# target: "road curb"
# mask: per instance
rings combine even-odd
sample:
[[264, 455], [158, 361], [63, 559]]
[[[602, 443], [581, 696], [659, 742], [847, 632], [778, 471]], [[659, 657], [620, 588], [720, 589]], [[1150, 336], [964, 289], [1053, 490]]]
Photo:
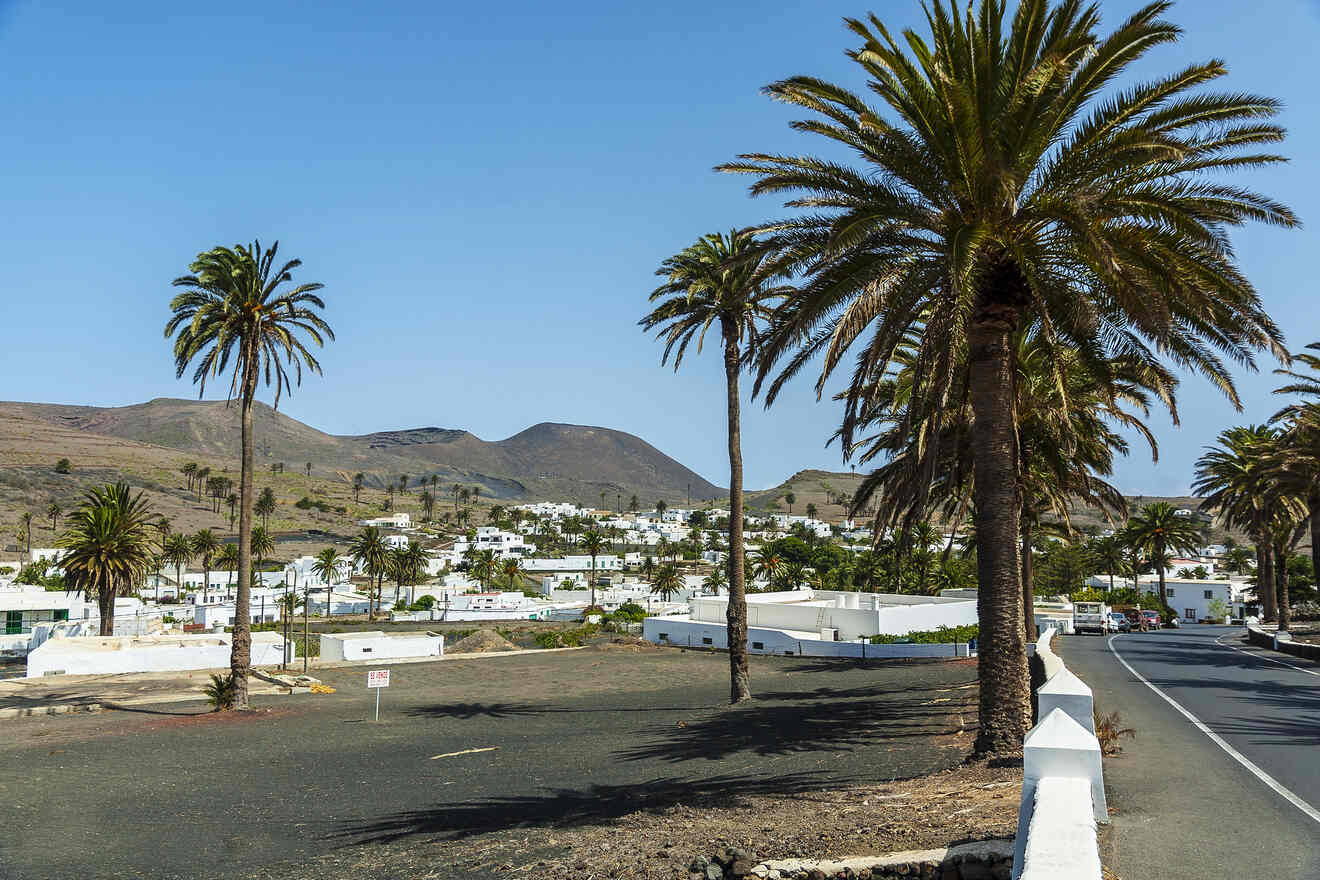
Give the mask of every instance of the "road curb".
[[69, 703], [47, 704], [25, 707], [13, 707], [0, 709], [0, 720], [5, 720], [26, 717], [70, 714], [78, 712], [99, 713], [104, 708], [100, 702], [88, 702], [86, 703]]

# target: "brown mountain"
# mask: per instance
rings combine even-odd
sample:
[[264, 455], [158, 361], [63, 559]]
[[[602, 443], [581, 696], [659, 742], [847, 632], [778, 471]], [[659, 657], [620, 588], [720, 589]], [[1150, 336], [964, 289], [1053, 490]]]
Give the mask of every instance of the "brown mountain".
[[[408, 474], [410, 486], [435, 474], [444, 486], [457, 482], [481, 487], [485, 496], [513, 499], [570, 499], [599, 504], [599, 493], [637, 495], [644, 504], [685, 499], [690, 484], [693, 500], [720, 497], [725, 492], [636, 436], [606, 428], [548, 423], [538, 424], [502, 441], [485, 441], [466, 431], [431, 427], [351, 436], [331, 436], [258, 402], [255, 414], [258, 459], [263, 465], [281, 462], [291, 471], [310, 463], [315, 474], [348, 482], [360, 471], [369, 486], [385, 486]], [[25, 403], [0, 403], [0, 416], [15, 425], [28, 422], [33, 431], [11, 430], [0, 442], [20, 443], [19, 437], [55, 434], [67, 438], [69, 434], [128, 441], [123, 450], [140, 445], [174, 450], [189, 456], [237, 461], [239, 453], [238, 409], [217, 401], [157, 399], [141, 404], [111, 408]], [[0, 450], [0, 461], [36, 451], [48, 458], [62, 452], [54, 448], [46, 450]]]

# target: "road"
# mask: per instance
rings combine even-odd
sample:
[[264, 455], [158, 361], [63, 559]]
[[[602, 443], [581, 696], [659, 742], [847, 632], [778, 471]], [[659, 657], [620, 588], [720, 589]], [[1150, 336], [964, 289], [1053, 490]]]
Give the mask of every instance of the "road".
[[752, 657], [755, 702], [729, 709], [727, 656], [670, 650], [625, 654], [592, 650], [396, 666], [376, 723], [363, 669], [333, 669], [318, 674], [339, 690], [334, 695], [257, 698], [261, 713], [215, 715], [196, 705], [135, 706], [98, 715], [19, 719], [0, 727], [0, 876], [6, 880], [49, 878], [364, 878], [418, 876], [378, 864], [383, 855], [422, 859], [443, 878], [495, 877], [466, 855], [504, 834], [546, 838], [522, 829], [606, 820], [644, 808], [727, 802], [731, 792], [774, 794], [907, 777], [958, 764], [972, 734], [949, 735], [965, 716], [975, 723], [975, 666], [964, 662], [877, 662], [866, 665], [796, 658]]
[[[1098, 712], [1120, 711], [1124, 726], [1135, 729], [1136, 738], [1124, 741], [1124, 754], [1106, 760], [1106, 785], [1113, 823], [1102, 836], [1105, 861], [1122, 880], [1201, 880], [1206, 877], [1320, 878], [1320, 665], [1244, 645], [1240, 628], [1195, 626], [1184, 629], [1110, 637], [1063, 636], [1059, 650], [1070, 668], [1093, 688]], [[1183, 713], [1190, 713], [1223, 743], [1218, 743]], [[1167, 695], [1165, 700], [1137, 676]]]

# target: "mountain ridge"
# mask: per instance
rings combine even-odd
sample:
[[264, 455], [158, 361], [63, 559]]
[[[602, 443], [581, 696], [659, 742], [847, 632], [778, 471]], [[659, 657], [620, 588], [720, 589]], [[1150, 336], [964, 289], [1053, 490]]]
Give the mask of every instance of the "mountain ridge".
[[[286, 467], [303, 468], [306, 461], [316, 470], [350, 482], [354, 473], [363, 473], [365, 484], [383, 488], [407, 474], [411, 485], [435, 475], [438, 482], [476, 484], [490, 497], [526, 500], [573, 498], [590, 505], [601, 493], [628, 496], [635, 494], [648, 506], [661, 498], [671, 502], [686, 498], [690, 485], [693, 501], [721, 497], [728, 493], [638, 436], [611, 428], [542, 421], [501, 440], [487, 441], [464, 429], [431, 426], [346, 435], [329, 434], [258, 401], [254, 409], [258, 459], [264, 464], [282, 462]], [[209, 456], [237, 461], [239, 451], [238, 408], [221, 400], [162, 398], [116, 407], [0, 401], [0, 416], [36, 422], [73, 432], [144, 444], [202, 458]]]

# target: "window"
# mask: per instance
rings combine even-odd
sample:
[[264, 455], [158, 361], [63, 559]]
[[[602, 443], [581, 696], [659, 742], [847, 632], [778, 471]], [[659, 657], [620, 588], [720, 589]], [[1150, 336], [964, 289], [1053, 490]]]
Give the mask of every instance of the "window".
[[755, 650], [764, 650], [764, 646], [763, 642], [753, 642], [751, 647]]
[[361, 650], [362, 653], [371, 653], [373, 649], [369, 647], [363, 647]]
[[1168, 597], [1172, 597], [1176, 594], [1173, 588], [1166, 588], [1166, 593]]
[[1185, 619], [1194, 621], [1196, 617], [1195, 609], [1187, 608], [1189, 609], [1185, 609], [1185, 613], [1184, 615]]
[[703, 637], [701, 642], [705, 645], [713, 645], [713, 640], [709, 637]]
[[69, 618], [69, 609], [56, 609], [54, 612], [54, 621], [67, 621]]
[[1213, 598], [1213, 591], [1209, 590], [1205, 590], [1203, 595], [1203, 599], [1204, 598], [1208, 600]]
[[667, 633], [659, 633], [658, 636], [659, 640], [664, 641], [668, 641], [669, 637]]

